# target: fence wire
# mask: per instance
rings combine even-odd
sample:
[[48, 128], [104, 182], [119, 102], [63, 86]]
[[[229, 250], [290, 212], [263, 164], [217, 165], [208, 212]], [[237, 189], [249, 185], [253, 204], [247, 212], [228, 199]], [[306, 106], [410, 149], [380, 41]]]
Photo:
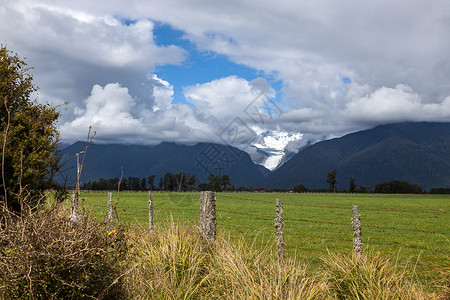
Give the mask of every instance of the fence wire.
[[[296, 238], [300, 244], [302, 240], [311, 239], [323, 242], [328, 241], [351, 245], [353, 239], [337, 237], [340, 233], [351, 237], [351, 207], [290, 203], [283, 203], [285, 211], [284, 217], [285, 229], [285, 234], [289, 239]], [[261, 231], [274, 233], [274, 215], [261, 214], [254, 211], [250, 212], [227, 209], [226, 201], [222, 201], [216, 212], [218, 231], [232, 231], [238, 229], [257, 232]], [[153, 193], [153, 208], [157, 216], [172, 215], [172, 212], [183, 213], [183, 218], [179, 220], [174, 219], [174, 223], [198, 225], [200, 208], [182, 207], [175, 205], [175, 201], [187, 199], [192, 201], [187, 205], [199, 205], [198, 194], [192, 195], [161, 193]], [[341, 222], [330, 220], [318, 220], [306, 218], [291, 217], [294, 208], [308, 208], [340, 210], [349, 211], [349, 222]], [[450, 242], [447, 237], [450, 232], [425, 230], [414, 228], [406, 228], [363, 224], [363, 232], [371, 232], [375, 234], [384, 234], [388, 231], [390, 236], [394, 234], [406, 235], [418, 235], [428, 236], [433, 235], [445, 237], [447, 243], [447, 250]], [[148, 201], [139, 201], [137, 205], [126, 205], [126, 201], [123, 196], [116, 205], [116, 209], [122, 217], [143, 223], [148, 222]], [[450, 252], [445, 249], [436, 249], [394, 242], [389, 243], [381, 240], [372, 241], [372, 237], [363, 243], [369, 245], [395, 247], [446, 254]], [[361, 208], [361, 212], [420, 214], [448, 215], [450, 213], [445, 211], [408, 210]], [[271, 201], [241, 197], [228, 194], [220, 194], [219, 199], [240, 201], [244, 203], [260, 203], [265, 210], [270, 204], [275, 210], [275, 199]], [[331, 233], [335, 236], [329, 236], [318, 234], [310, 234], [306, 232], [298, 233], [298, 223], [310, 224], [316, 231], [328, 234]], [[243, 220], [248, 219], [263, 221], [267, 224], [259, 228], [232, 223], [237, 219]], [[106, 214], [106, 196], [104, 202], [88, 203], [84, 200], [83, 207], [100, 210]], [[319, 247], [303, 247], [299, 245], [293, 245], [292, 250], [296, 252], [304, 250], [311, 251], [324, 251]], [[163, 223], [165, 221], [157, 220]]]

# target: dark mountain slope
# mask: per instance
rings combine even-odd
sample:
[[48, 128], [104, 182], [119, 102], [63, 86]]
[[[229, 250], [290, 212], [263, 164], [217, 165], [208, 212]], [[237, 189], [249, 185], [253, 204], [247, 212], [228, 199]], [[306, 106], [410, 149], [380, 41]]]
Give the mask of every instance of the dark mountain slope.
[[450, 123], [416, 123], [409, 122], [379, 126], [372, 129], [353, 133], [346, 136], [317, 143], [301, 151], [262, 181], [262, 186], [277, 188], [291, 188], [300, 183], [310, 188], [322, 188], [327, 187], [326, 178], [328, 172], [334, 169], [338, 170], [337, 176], [338, 188], [343, 189], [348, 188], [350, 177], [354, 177], [358, 185], [371, 185], [372, 187], [381, 182], [396, 179], [418, 184], [426, 189], [437, 187], [450, 187]]
[[[155, 183], [168, 172], [175, 173], [184, 172], [188, 174], [196, 174], [197, 184], [201, 182], [208, 182], [209, 173], [218, 174], [229, 174], [232, 184], [239, 186], [253, 186], [260, 182], [270, 172], [266, 169], [253, 163], [248, 154], [235, 148], [221, 145], [201, 143], [193, 146], [181, 145], [173, 143], [162, 143], [155, 146], [131, 145], [114, 144], [110, 145], [92, 144], [88, 149], [85, 164], [82, 175], [82, 182], [94, 181], [100, 178], [113, 178], [121, 176], [121, 170], [123, 166], [124, 177], [137, 177], [141, 178], [156, 175]], [[66, 166], [67, 185], [74, 185], [76, 178], [76, 161], [75, 154], [84, 150], [86, 143], [78, 142], [60, 151], [68, 162]]]

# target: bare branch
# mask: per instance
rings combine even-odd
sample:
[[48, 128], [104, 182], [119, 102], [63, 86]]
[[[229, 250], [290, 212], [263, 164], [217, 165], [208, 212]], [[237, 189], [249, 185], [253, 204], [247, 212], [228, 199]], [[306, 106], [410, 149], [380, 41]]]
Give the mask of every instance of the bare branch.
[[2, 149], [2, 177], [4, 193], [4, 206], [6, 211], [8, 210], [7, 201], [7, 189], [5, 177], [5, 161], [7, 137], [10, 125], [10, 120], [11, 114], [9, 109], [7, 103], [8, 96], [4, 96], [4, 104], [7, 114], [7, 122], [6, 127], [4, 133], [4, 137]]

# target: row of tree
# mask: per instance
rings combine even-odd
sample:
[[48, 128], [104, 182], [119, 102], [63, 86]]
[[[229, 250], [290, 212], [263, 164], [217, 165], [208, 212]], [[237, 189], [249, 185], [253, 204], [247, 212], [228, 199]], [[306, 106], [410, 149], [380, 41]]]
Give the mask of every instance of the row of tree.
[[245, 190], [245, 187], [236, 188], [235, 186], [231, 184], [230, 178], [227, 174], [221, 175], [210, 174], [208, 178], [208, 183], [200, 183], [197, 187], [196, 183], [197, 179], [195, 174], [186, 174], [182, 172], [175, 174], [167, 173], [159, 179], [159, 183], [155, 185], [155, 174], [144, 178], [135, 177], [107, 179], [101, 178], [97, 181], [88, 182], [81, 186], [83, 190], [114, 190], [118, 189], [122, 190], [139, 191], [151, 190], [172, 191], [185, 191], [208, 190], [220, 192], [221, 191], [228, 191]]
[[[407, 182], [398, 180], [390, 180], [392, 181], [380, 183], [375, 186], [374, 193], [391, 194], [419, 194], [424, 193], [422, 189], [419, 185], [415, 184], [411, 184]], [[351, 176], [349, 184], [349, 188], [341, 192], [360, 193], [368, 193], [372, 192], [372, 186], [357, 186], [355, 178]], [[337, 170], [335, 169], [327, 173], [326, 181], [329, 185], [328, 192], [336, 192], [337, 179], [336, 181]], [[309, 192], [308, 188], [302, 184], [298, 184], [300, 185], [295, 186], [292, 191], [298, 193]], [[429, 193], [450, 193], [450, 189], [432, 189]], [[319, 189], [318, 191], [317, 189], [312, 191], [326, 192], [328, 190]]]
[[[115, 190], [119, 188], [120, 190], [141, 191], [149, 190], [162, 191], [204, 191], [208, 190], [217, 192], [226, 191], [251, 192], [263, 190], [250, 187], [241, 186], [236, 188], [231, 182], [230, 177], [226, 174], [221, 176], [219, 175], [210, 174], [207, 181], [196, 185], [196, 174], [190, 174], [188, 175], [183, 172], [175, 174], [167, 173], [159, 179], [159, 183], [155, 185], [155, 174], [144, 178], [135, 177], [107, 179], [101, 178], [97, 181], [87, 182], [81, 187], [86, 190]], [[400, 194], [418, 194], [423, 193], [422, 188], [416, 184], [411, 184], [407, 182], [398, 180], [394, 180], [377, 184], [372, 192], [372, 186], [357, 185], [354, 177], [350, 178], [349, 188], [342, 190], [336, 190], [336, 178], [337, 171], [334, 170], [327, 174], [327, 182], [329, 185], [329, 189], [308, 189], [305, 185], [300, 184], [293, 187], [292, 192], [298, 193], [313, 192], [334, 192], [365, 193]], [[450, 194], [450, 189], [446, 188], [435, 188], [429, 192], [433, 194]], [[287, 190], [280, 190], [264, 189], [264, 191], [289, 191]]]

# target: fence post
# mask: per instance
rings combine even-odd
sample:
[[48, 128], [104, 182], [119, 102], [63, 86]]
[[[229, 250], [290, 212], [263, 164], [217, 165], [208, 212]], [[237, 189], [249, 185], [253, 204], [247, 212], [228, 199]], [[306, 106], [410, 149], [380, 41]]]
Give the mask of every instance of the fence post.
[[71, 205], [71, 211], [70, 222], [75, 223], [79, 222], [82, 218], [82, 215], [78, 213], [79, 205], [79, 195], [78, 191], [74, 191], [72, 192]]
[[362, 237], [360, 215], [359, 208], [357, 205], [353, 205], [352, 208], [352, 215], [353, 235], [353, 243], [354, 255], [359, 256], [357, 257], [362, 257], [363, 246]]
[[284, 221], [283, 212], [282, 201], [278, 199], [276, 199], [275, 221], [276, 237], [278, 251], [277, 249], [278, 259], [279, 263], [282, 263], [284, 260], [285, 249], [284, 236]]
[[215, 193], [211, 191], [202, 191], [200, 195], [201, 208], [200, 219], [200, 233], [203, 239], [209, 242], [214, 242], [216, 235], [216, 218], [215, 197]]
[[112, 193], [110, 192], [108, 192], [108, 198], [107, 209], [108, 207], [107, 214], [108, 224], [111, 229], [113, 228], [113, 215], [112, 198]]
[[149, 191], [149, 229], [150, 233], [152, 233], [154, 228], [153, 217], [153, 198], [152, 191]]

